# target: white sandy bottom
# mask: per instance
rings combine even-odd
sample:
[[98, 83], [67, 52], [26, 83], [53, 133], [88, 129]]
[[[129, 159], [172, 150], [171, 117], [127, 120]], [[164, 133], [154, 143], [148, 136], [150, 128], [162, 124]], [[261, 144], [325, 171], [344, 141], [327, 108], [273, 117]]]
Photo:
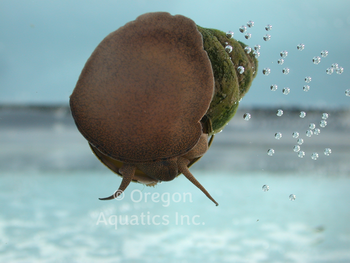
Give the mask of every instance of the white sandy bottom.
[[[122, 201], [99, 201], [97, 197], [104, 197], [113, 193], [119, 185], [121, 179], [108, 172], [84, 172], [80, 171], [59, 173], [2, 174], [0, 178], [0, 262], [7, 262], [250, 262], [350, 262], [350, 214], [348, 206], [350, 199], [350, 177], [330, 177], [314, 175], [295, 175], [291, 174], [279, 175], [257, 173], [233, 174], [194, 170], [193, 173], [219, 204], [218, 208], [182, 176], [169, 183], [163, 183], [153, 188], [144, 187], [139, 184], [131, 184]], [[271, 189], [264, 193], [261, 188], [266, 183]], [[296, 194], [296, 201], [289, 201], [289, 194]]]

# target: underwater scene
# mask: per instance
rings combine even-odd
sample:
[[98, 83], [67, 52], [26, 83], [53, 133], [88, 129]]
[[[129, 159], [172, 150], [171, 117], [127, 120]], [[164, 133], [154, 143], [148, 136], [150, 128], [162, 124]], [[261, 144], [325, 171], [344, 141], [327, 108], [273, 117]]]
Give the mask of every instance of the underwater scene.
[[0, 262], [226, 262], [307, 263], [350, 262], [350, 85], [348, 48], [350, 44], [350, 3], [340, 0], [328, 1], [223, 1], [79, 1], [5, 1], [0, 2], [1, 37], [0, 42]]

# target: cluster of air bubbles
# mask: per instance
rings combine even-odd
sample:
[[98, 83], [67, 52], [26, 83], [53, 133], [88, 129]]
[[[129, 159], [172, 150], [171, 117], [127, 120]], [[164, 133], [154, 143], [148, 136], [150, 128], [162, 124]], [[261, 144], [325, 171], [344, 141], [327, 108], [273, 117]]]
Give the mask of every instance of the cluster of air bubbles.
[[284, 87], [286, 88], [283, 88], [282, 92], [284, 95], [288, 95], [290, 92], [290, 88], [288, 87]]
[[304, 50], [305, 46], [303, 43], [301, 43], [297, 45], [297, 50], [301, 51]]
[[330, 75], [335, 71], [336, 73], [340, 75], [341, 74], [342, 74], [344, 70], [343, 67], [339, 66], [337, 63], [333, 63], [330, 67], [326, 69], [326, 73]]
[[275, 137], [274, 135], [275, 139], [280, 140], [282, 137], [282, 133], [280, 132], [275, 133]]
[[291, 195], [290, 193], [289, 198], [291, 201], [295, 201], [296, 197], [296, 195], [292, 194]]
[[245, 25], [242, 25], [239, 29], [240, 32], [242, 33], [246, 32], [247, 28]]
[[280, 66], [281, 65], [284, 63], [284, 59], [280, 58], [282, 59], [278, 59], [277, 62]]
[[290, 70], [289, 68], [283, 68], [282, 71], [282, 73], [286, 75], [289, 74]]
[[312, 62], [317, 65], [318, 64], [321, 62], [321, 57], [317, 56], [315, 56], [314, 58], [313, 56]]
[[322, 50], [321, 52], [321, 56], [325, 58], [326, 57], [328, 56], [328, 51], [326, 50]]
[[267, 34], [263, 36], [263, 40], [265, 41], [269, 41], [271, 39], [271, 35]]
[[348, 90], [345, 90], [345, 95], [349, 97], [350, 97], [350, 89], [346, 89]]
[[274, 84], [270, 86], [270, 90], [272, 91], [276, 91], [278, 88], [279, 87], [275, 84]]
[[235, 33], [231, 31], [227, 31], [226, 34], [227, 38], [231, 39], [232, 37], [233, 39], [234, 34]]
[[227, 45], [225, 46], [225, 50], [227, 53], [231, 53], [233, 49], [231, 45]]
[[280, 56], [283, 58], [286, 58], [288, 55], [288, 51], [285, 50], [280, 52]]
[[251, 33], [246, 33], [244, 37], [248, 40], [249, 39], [251, 38]]
[[272, 25], [269, 24], [265, 26], [265, 30], [268, 31], [270, 31], [272, 29]]
[[303, 91], [308, 92], [310, 90], [310, 86], [308, 85], [304, 85], [303, 87]]
[[243, 74], [245, 70], [243, 66], [239, 66], [238, 68], [237, 66], [237, 70], [239, 74]]
[[244, 48], [244, 49], [247, 54], [251, 53], [251, 49], [252, 51], [251, 47], [247, 46]]
[[251, 119], [251, 114], [250, 113], [246, 113], [243, 115], [243, 119], [247, 121]]
[[310, 76], [306, 76], [308, 77], [304, 77], [306, 78], [304, 79], [306, 83], [310, 83], [312, 79]]
[[262, 188], [263, 191], [265, 192], [269, 191], [269, 186], [267, 185], [263, 185]]
[[313, 160], [317, 160], [319, 158], [319, 154], [315, 152], [311, 154], [311, 159]]
[[271, 72], [270, 68], [264, 68], [262, 71], [263, 74], [267, 76], [267, 74], [268, 76]]
[[279, 117], [283, 115], [283, 110], [282, 109], [278, 109], [276, 113], [277, 116]]
[[267, 153], [269, 156], [273, 156], [275, 152], [274, 149], [268, 149]]
[[302, 111], [301, 111], [299, 115], [300, 118], [305, 118], [306, 116], [306, 112]]

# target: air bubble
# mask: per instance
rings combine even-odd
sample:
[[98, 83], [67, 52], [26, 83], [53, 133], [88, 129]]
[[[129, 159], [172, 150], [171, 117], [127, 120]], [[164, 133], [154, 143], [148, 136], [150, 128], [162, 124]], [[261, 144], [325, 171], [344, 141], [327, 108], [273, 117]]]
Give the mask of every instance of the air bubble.
[[304, 77], [306, 78], [304, 79], [306, 83], [310, 83], [312, 79], [310, 76], [306, 76], [308, 77]]
[[250, 47], [246, 46], [244, 49], [247, 54], [249, 54], [250, 53], [252, 49]]
[[249, 120], [251, 119], [251, 114], [249, 113], [245, 113], [243, 116], [244, 120], [248, 121]]
[[263, 36], [263, 40], [265, 41], [269, 41], [271, 39], [271, 35], [267, 34]]
[[232, 47], [231, 45], [227, 45], [226, 47], [225, 45], [225, 50], [227, 53], [231, 53], [233, 48]]
[[313, 160], [317, 160], [319, 156], [318, 153], [314, 152], [313, 154], [312, 152], [311, 159]]
[[327, 68], [326, 71], [327, 74], [330, 75], [333, 73], [334, 69], [332, 68]]
[[348, 90], [345, 90], [345, 95], [349, 97], [350, 97], [350, 89], [346, 89]]
[[233, 38], [234, 34], [235, 33], [231, 31], [227, 31], [226, 34], [227, 38], [230, 38], [228, 39]]
[[286, 58], [288, 55], [288, 51], [284, 51], [286, 50], [280, 52], [280, 56], [283, 58]]
[[338, 74], [342, 74], [344, 70], [343, 67], [340, 67], [336, 69], [336, 73]]
[[314, 135], [319, 135], [321, 132], [319, 128], [316, 128], [314, 131]]
[[313, 131], [311, 130], [307, 130], [306, 132], [306, 136], [309, 137], [311, 137], [313, 135]]
[[327, 121], [325, 120], [321, 120], [320, 123], [320, 127], [324, 128], [325, 127], [327, 126]]
[[275, 139], [280, 140], [282, 137], [282, 133], [280, 132], [275, 133], [275, 137], [274, 135]]
[[270, 31], [272, 29], [272, 25], [269, 24], [265, 26], [265, 30], [268, 31]]
[[299, 145], [295, 145], [293, 148], [294, 153], [295, 152], [299, 152], [300, 150], [300, 146]]
[[339, 68], [339, 65], [337, 63], [333, 63], [331, 66], [331, 68], [335, 69]]
[[271, 71], [270, 68], [264, 68], [262, 71], [263, 74], [267, 76], [268, 75], [269, 75]]
[[328, 119], [329, 115], [328, 113], [323, 113], [322, 116], [323, 121], [324, 120]]
[[305, 152], [303, 151], [299, 151], [298, 154], [299, 159], [300, 158], [304, 158], [305, 154]]
[[243, 66], [239, 66], [238, 68], [237, 66], [237, 70], [239, 74], [243, 74], [245, 70]]
[[304, 85], [303, 87], [303, 91], [308, 92], [310, 90], [310, 86], [308, 85]]
[[321, 57], [317, 56], [315, 56], [314, 58], [313, 56], [312, 62], [317, 65], [318, 64], [321, 62]]
[[329, 156], [332, 152], [330, 148], [325, 148], [324, 151], [324, 155]]
[[259, 51], [261, 47], [260, 45], [255, 45], [254, 48], [254, 50]]
[[289, 198], [291, 201], [295, 201], [296, 197], [296, 195], [292, 194], [291, 195], [290, 193]]
[[265, 192], [269, 191], [269, 186], [267, 185], [263, 185], [262, 188], [263, 191]]
[[297, 144], [302, 145], [304, 142], [305, 141], [301, 138], [300, 137], [297, 141]]
[[245, 37], [247, 40], [251, 38], [251, 33], [247, 33], [246, 32]]
[[282, 65], [284, 63], [284, 59], [280, 58], [282, 59], [280, 59], [276, 62], [280, 65]]
[[246, 26], [242, 25], [239, 29], [240, 32], [242, 33], [246, 32], [247, 28]]
[[257, 50], [256, 49], [253, 53], [253, 55], [256, 57], [254, 58], [258, 58], [260, 56], [260, 52]]
[[267, 152], [267, 153], [269, 156], [273, 156], [275, 152], [274, 149], [269, 149]]
[[301, 110], [299, 117], [301, 118], [305, 118], [306, 116], [306, 112], [302, 111]]
[[278, 109], [276, 113], [276, 115], [280, 117], [281, 116], [283, 115], [283, 110], [282, 109]]
[[297, 45], [297, 49], [300, 51], [304, 50], [305, 46], [302, 42], [301, 44], [299, 44]]
[[290, 88], [286, 87], [287, 88], [283, 88], [282, 92], [284, 95], [288, 95], [290, 92]]
[[298, 138], [299, 136], [299, 132], [293, 132], [292, 135], [293, 138]]
[[275, 84], [274, 84], [270, 86], [270, 90], [272, 91], [276, 91], [278, 88], [279, 87]]
[[309, 127], [311, 130], [315, 129], [316, 125], [313, 123], [311, 123], [310, 122]]
[[247, 26], [250, 28], [252, 28], [254, 26], [254, 22], [250, 20], [250, 21], [247, 22]]
[[323, 57], [327, 57], [328, 55], [328, 51], [327, 50], [323, 50], [322, 52], [321, 50], [321, 56]]
[[283, 74], [289, 74], [290, 70], [289, 68], [283, 68], [282, 71]]

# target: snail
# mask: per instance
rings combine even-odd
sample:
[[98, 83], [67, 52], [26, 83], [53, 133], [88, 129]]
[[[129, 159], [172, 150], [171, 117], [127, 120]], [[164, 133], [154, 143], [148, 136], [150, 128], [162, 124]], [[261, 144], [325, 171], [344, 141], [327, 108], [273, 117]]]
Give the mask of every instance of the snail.
[[[174, 16], [164, 12], [157, 12], [142, 15], [111, 33], [98, 45], [84, 66], [70, 99], [70, 106], [73, 118], [78, 129], [88, 142], [96, 157], [111, 170], [122, 177], [122, 181], [117, 191], [112, 195], [100, 200], [110, 200], [118, 197], [132, 181], [142, 183], [151, 187], [162, 181], [170, 181], [181, 174], [186, 177], [217, 205], [219, 205], [189, 171], [189, 167], [203, 156], [210, 146], [216, 133], [222, 130], [235, 113], [240, 100], [248, 90], [257, 71], [257, 61], [253, 55], [247, 55], [244, 51], [244, 44], [226, 36], [224, 32], [218, 30], [199, 27], [189, 18], [179, 15]], [[246, 69], [243, 74], [238, 74], [237, 66], [242, 66]], [[229, 54], [225, 49], [226, 45], [232, 45], [232, 50]]]

